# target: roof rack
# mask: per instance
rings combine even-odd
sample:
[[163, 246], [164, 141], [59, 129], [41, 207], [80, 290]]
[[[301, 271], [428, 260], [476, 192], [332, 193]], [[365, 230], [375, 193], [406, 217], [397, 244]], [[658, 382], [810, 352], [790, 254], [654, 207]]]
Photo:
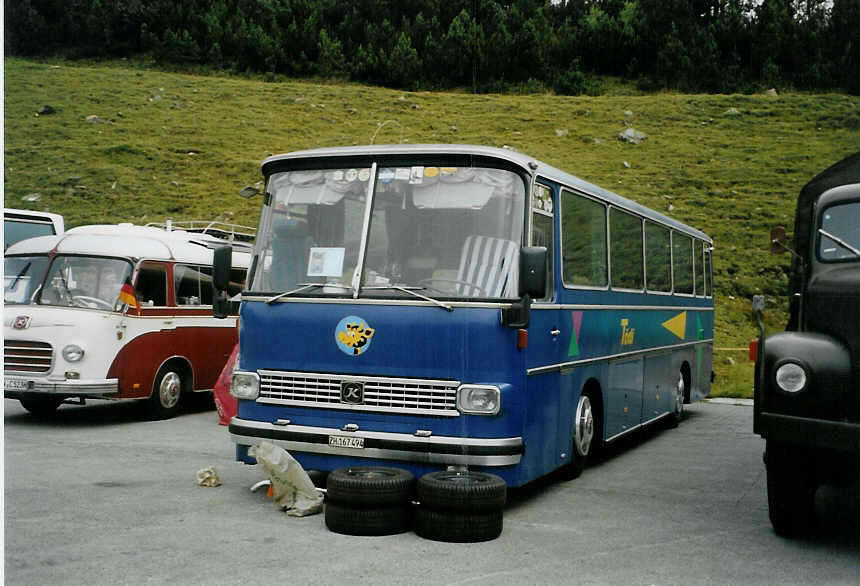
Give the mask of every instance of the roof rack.
[[169, 231], [180, 230], [193, 233], [205, 234], [237, 245], [251, 247], [256, 237], [256, 229], [252, 227], [216, 221], [199, 221], [195, 220], [183, 221], [174, 221], [169, 219], [165, 222], [149, 222], [146, 226], [159, 228]]

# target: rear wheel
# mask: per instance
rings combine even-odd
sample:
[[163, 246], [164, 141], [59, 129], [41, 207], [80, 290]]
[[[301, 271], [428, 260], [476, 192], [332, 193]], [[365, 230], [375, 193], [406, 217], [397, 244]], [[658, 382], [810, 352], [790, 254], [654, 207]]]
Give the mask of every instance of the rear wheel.
[[679, 371], [674, 396], [674, 405], [672, 417], [669, 418], [669, 427], [674, 428], [678, 427], [683, 418], [684, 404], [686, 393], [686, 385], [683, 371]]
[[147, 402], [147, 412], [152, 419], [166, 419], [175, 416], [178, 412], [183, 389], [183, 380], [180, 372], [170, 365], [164, 365], [156, 375], [152, 393]]
[[33, 397], [31, 398], [21, 398], [20, 402], [23, 407], [35, 417], [49, 417], [54, 414], [64, 399], [63, 397]]

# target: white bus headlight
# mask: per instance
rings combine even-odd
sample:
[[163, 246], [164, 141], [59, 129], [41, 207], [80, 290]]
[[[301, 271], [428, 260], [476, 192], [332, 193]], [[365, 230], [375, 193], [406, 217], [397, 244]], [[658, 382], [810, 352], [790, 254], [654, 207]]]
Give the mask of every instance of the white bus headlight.
[[489, 415], [494, 415], [498, 413], [500, 408], [501, 395], [499, 387], [488, 385], [463, 385], [459, 387], [457, 397], [457, 406], [459, 411], [463, 413]]
[[234, 372], [231, 379], [230, 393], [235, 397], [239, 399], [255, 400], [259, 395], [260, 380], [258, 374], [251, 372]]
[[776, 383], [781, 390], [790, 393], [795, 393], [803, 390], [807, 382], [807, 377], [805, 369], [799, 364], [795, 362], [785, 362], [776, 369], [775, 376]]
[[62, 355], [64, 359], [68, 362], [77, 362], [81, 360], [84, 356], [85, 352], [82, 348], [78, 346], [73, 344], [69, 344], [62, 349]]

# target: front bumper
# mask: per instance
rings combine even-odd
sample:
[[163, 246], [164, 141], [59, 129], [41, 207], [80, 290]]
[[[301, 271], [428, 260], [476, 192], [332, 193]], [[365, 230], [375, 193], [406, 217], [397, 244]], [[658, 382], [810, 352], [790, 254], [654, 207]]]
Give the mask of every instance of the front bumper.
[[69, 397], [111, 397], [119, 394], [119, 388], [118, 379], [86, 379], [74, 380], [70, 379], [52, 380], [48, 378], [44, 378], [10, 375], [4, 375], [4, 398], [19, 399], [23, 397], [46, 396]]
[[[453, 465], [495, 467], [516, 465], [520, 462], [524, 449], [522, 438], [469, 438], [445, 436], [422, 436], [399, 433], [364, 431], [346, 431], [334, 428], [326, 428], [246, 420], [234, 417], [230, 420], [229, 429], [232, 439], [237, 445], [254, 446], [265, 440], [291, 451], [379, 460], [386, 460], [438, 465]], [[330, 445], [329, 437], [363, 438], [363, 448], [338, 447]]]
[[767, 412], [760, 412], [760, 433], [763, 438], [801, 446], [829, 449], [840, 452], [860, 454], [860, 424], [856, 423], [825, 420], [785, 415]]

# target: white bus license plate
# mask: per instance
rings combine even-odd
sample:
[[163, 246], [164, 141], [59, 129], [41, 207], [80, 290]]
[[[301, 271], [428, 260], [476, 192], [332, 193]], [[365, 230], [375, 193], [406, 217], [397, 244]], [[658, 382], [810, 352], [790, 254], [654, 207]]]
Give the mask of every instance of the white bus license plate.
[[329, 436], [328, 441], [328, 445], [332, 447], [338, 447], [358, 449], [364, 449], [364, 437]]
[[29, 385], [27, 380], [23, 379], [18, 379], [7, 377], [5, 377], [4, 382], [4, 390], [25, 391], [29, 389]]

